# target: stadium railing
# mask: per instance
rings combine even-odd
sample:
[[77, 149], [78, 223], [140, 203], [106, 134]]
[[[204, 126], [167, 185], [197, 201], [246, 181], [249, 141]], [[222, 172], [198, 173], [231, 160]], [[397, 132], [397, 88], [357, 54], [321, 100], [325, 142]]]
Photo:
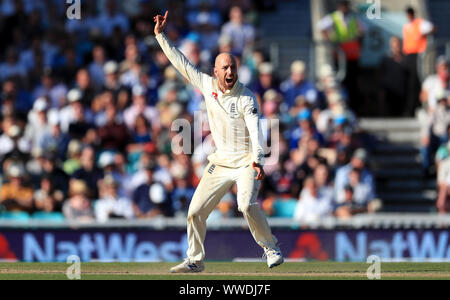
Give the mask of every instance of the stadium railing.
[[[346, 220], [330, 217], [325, 218], [315, 223], [305, 224], [300, 224], [293, 219], [279, 218], [269, 218], [269, 223], [272, 228], [287, 228], [295, 230], [304, 228], [313, 229], [336, 229], [340, 228], [357, 229], [384, 229], [409, 228], [434, 229], [450, 228], [450, 215], [410, 214], [387, 214], [362, 214]], [[144, 228], [158, 230], [162, 230], [170, 228], [181, 229], [186, 227], [186, 217], [167, 218], [163, 217], [156, 217], [151, 219], [120, 220], [116, 219], [104, 223], [94, 222], [63, 221], [59, 222], [31, 219], [26, 222], [11, 220], [0, 220], [0, 228], [11, 229], [42, 228], [67, 229], [96, 228]], [[222, 229], [245, 228], [247, 224], [243, 218], [225, 218], [212, 222], [208, 222], [208, 229]]]

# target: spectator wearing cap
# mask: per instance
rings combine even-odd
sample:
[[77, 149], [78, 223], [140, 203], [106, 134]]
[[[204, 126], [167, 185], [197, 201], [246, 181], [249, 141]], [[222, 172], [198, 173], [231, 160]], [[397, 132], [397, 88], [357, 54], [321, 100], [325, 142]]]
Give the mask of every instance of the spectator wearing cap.
[[103, 171], [104, 177], [111, 176], [113, 177], [117, 184], [117, 191], [120, 196], [127, 196], [127, 189], [126, 182], [127, 176], [121, 172], [118, 168], [117, 163], [117, 152], [111, 151], [105, 151], [100, 154], [99, 158], [98, 163], [99, 168]]
[[155, 164], [149, 163], [145, 166], [145, 170], [147, 177], [147, 181], [136, 189], [133, 194], [134, 213], [137, 218], [152, 218], [161, 215], [169, 216], [171, 213], [171, 204], [168, 197], [163, 185], [159, 182], [155, 182], [153, 178], [155, 170]]
[[84, 107], [82, 102], [83, 96], [82, 92], [78, 89], [73, 89], [68, 92], [67, 99], [69, 103], [66, 107], [61, 110], [58, 117], [61, 123], [60, 126], [62, 131], [67, 134], [72, 138], [82, 140], [87, 134], [91, 130], [93, 130], [92, 119], [93, 121], [93, 116], [90, 110]]
[[[67, 93], [66, 97], [68, 104], [63, 108], [59, 112], [58, 118], [61, 130], [65, 133], [68, 133], [70, 124], [76, 121], [75, 117], [77, 111], [80, 118], [83, 111], [84, 111], [82, 101], [83, 96], [81, 90], [77, 89], [72, 89]], [[81, 115], [80, 113], [81, 110]]]
[[229, 16], [229, 22], [225, 23], [222, 27], [221, 31], [221, 35], [226, 35], [230, 37], [232, 41], [232, 52], [242, 55], [246, 49], [252, 48], [254, 43], [255, 37], [255, 30], [253, 26], [244, 22], [244, 17], [242, 9], [238, 6], [234, 6], [230, 9]]
[[133, 206], [131, 200], [127, 198], [120, 196], [118, 192], [119, 186], [119, 182], [111, 175], [106, 175], [99, 183], [99, 191], [100, 199], [97, 200], [95, 206], [95, 215], [97, 221], [103, 223], [109, 220], [114, 219], [131, 219], [134, 217]]
[[297, 118], [298, 125], [292, 132], [290, 136], [290, 149], [293, 150], [299, 148], [299, 143], [304, 137], [308, 138], [310, 137], [316, 139], [321, 146], [323, 143], [323, 137], [316, 129], [312, 119], [312, 115], [310, 109], [303, 109], [298, 113]]
[[104, 91], [109, 91], [113, 93], [115, 97], [117, 97], [120, 91], [124, 90], [126, 88], [121, 84], [120, 79], [119, 72], [119, 68], [118, 64], [114, 61], [112, 61], [112, 60], [105, 63], [103, 68], [104, 76], [104, 83], [102, 87], [103, 92]]
[[41, 97], [36, 100], [33, 106], [33, 108], [28, 115], [28, 119], [29, 121], [26, 126], [24, 135], [26, 139], [30, 141], [33, 146], [40, 145], [42, 140], [44, 136], [50, 134], [51, 130], [51, 126], [48, 122], [47, 112], [49, 108], [47, 102], [45, 98]]
[[7, 172], [8, 178], [8, 182], [0, 187], [0, 205], [4, 206], [7, 211], [23, 211], [30, 212], [33, 207], [33, 192], [32, 188], [26, 186], [24, 181], [26, 174], [24, 169], [22, 165], [18, 164], [10, 164]]
[[281, 91], [283, 92], [286, 105], [287, 105], [288, 109], [292, 108], [295, 104], [295, 99], [299, 96], [303, 96], [311, 106], [317, 105], [318, 96], [318, 92], [314, 84], [306, 79], [306, 66], [304, 62], [299, 60], [295, 60], [291, 65], [290, 70], [291, 74], [289, 79], [285, 81], [281, 84]]
[[317, 120], [316, 124], [318, 131], [323, 134], [326, 140], [331, 136], [333, 127], [333, 119], [336, 114], [336, 110], [337, 110], [339, 105], [343, 105], [343, 101], [342, 97], [340, 93], [335, 91], [328, 95], [327, 100], [327, 108], [320, 111]]
[[356, 169], [360, 170], [360, 182], [366, 185], [370, 186], [372, 191], [375, 191], [375, 183], [373, 175], [371, 171], [367, 167], [368, 154], [366, 150], [361, 147], [354, 152], [349, 164], [346, 165], [337, 169], [335, 179], [335, 190], [336, 194], [343, 190], [349, 183], [351, 169]]
[[421, 101], [424, 108], [428, 111], [433, 111], [437, 107], [438, 99], [446, 90], [450, 90], [450, 83], [449, 62], [445, 56], [441, 56], [437, 59], [436, 66], [436, 73], [428, 76], [424, 81], [422, 85], [422, 90], [420, 96]]
[[274, 119], [279, 117], [279, 107], [282, 100], [282, 97], [280, 93], [279, 93], [274, 89], [268, 89], [264, 94], [262, 98], [262, 107], [263, 117], [269, 119]]
[[81, 156], [82, 144], [77, 140], [71, 140], [68, 145], [67, 154], [67, 158], [64, 162], [63, 165], [63, 169], [66, 174], [70, 176], [76, 171], [81, 168], [80, 157]]
[[257, 98], [258, 103], [262, 104], [263, 97], [265, 93], [269, 90], [273, 90], [277, 92], [277, 93], [281, 93], [281, 90], [279, 88], [279, 84], [276, 79], [274, 75], [273, 66], [270, 62], [264, 62], [259, 65], [258, 70], [258, 77], [253, 86], [252, 90]]
[[89, 222], [93, 222], [95, 219], [94, 212], [92, 208], [91, 201], [89, 197], [89, 191], [88, 187], [84, 181], [80, 180], [73, 180], [70, 184], [69, 198], [66, 200], [64, 202], [62, 210], [65, 217], [67, 221]]
[[100, 179], [103, 178], [103, 171], [96, 166], [95, 161], [95, 152], [93, 148], [89, 146], [83, 148], [80, 159], [81, 163], [81, 168], [73, 173], [72, 178], [82, 180], [87, 184], [89, 196], [92, 199], [96, 199], [98, 196], [98, 188], [97, 184]]

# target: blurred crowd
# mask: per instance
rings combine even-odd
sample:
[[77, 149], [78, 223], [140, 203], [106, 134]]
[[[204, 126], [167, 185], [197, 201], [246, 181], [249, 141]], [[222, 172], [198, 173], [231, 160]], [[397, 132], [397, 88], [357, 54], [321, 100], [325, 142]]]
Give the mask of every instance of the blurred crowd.
[[[202, 144], [193, 146], [192, 154], [174, 154], [171, 148], [172, 138], [178, 133], [170, 127], [175, 119], [185, 119], [193, 123], [194, 112], [206, 113], [202, 95], [179, 76], [162, 52], [153, 36], [153, 15], [169, 9], [171, 16], [165, 34], [200, 70], [211, 74], [215, 56], [220, 52], [230, 52], [236, 56], [239, 64], [239, 80], [255, 92], [262, 111], [262, 119], [280, 121], [278, 161], [265, 167], [266, 177], [259, 195], [261, 205], [269, 216], [294, 218], [304, 225], [330, 215], [348, 219], [355, 214], [374, 210], [372, 203], [376, 196], [373, 176], [368, 166], [370, 142], [359, 129], [357, 118], [347, 105], [347, 92], [340, 85], [331, 66], [325, 65], [320, 68], [317, 82], [308, 81], [308, 66], [302, 61], [292, 61], [289, 78], [279, 78], [264, 49], [259, 47], [258, 17], [262, 11], [276, 9], [276, 1], [224, 1], [206, 0], [166, 1], [163, 7], [157, 7], [158, 2], [146, 0], [117, 1], [113, 0], [82, 1], [81, 20], [67, 20], [65, 0], [2, 0], [0, 4], [0, 40], [6, 45], [0, 49], [1, 115], [0, 153], [1, 165], [0, 209], [5, 216], [12, 212], [21, 212], [33, 216], [62, 216], [68, 220], [104, 222], [111, 219], [151, 218], [157, 216], [185, 216], [192, 196], [207, 163], [205, 149], [214, 149], [207, 125], [192, 135], [201, 135]], [[238, 216], [234, 186], [213, 213], [209, 220]], [[265, 137], [273, 136], [269, 125]]]
[[437, 204], [438, 213], [450, 213], [450, 106], [450, 75], [449, 70], [450, 62], [445, 56], [439, 56], [436, 61], [436, 69], [435, 73], [425, 78], [420, 95], [422, 106], [418, 113], [418, 118], [421, 125], [421, 149], [422, 167], [424, 178], [437, 178], [438, 195]]

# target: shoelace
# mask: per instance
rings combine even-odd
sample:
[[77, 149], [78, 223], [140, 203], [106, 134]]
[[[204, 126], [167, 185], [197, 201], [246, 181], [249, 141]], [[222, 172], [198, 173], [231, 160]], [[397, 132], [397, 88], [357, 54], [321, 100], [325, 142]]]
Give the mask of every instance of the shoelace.
[[272, 249], [265, 248], [265, 250], [262, 256], [263, 259], [269, 257], [277, 255], [279, 252], [279, 251]]

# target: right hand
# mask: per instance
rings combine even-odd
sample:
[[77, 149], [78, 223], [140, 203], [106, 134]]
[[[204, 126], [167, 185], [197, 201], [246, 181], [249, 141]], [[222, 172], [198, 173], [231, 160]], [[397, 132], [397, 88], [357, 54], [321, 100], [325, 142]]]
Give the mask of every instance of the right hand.
[[164, 16], [158, 15], [154, 17], [154, 21], [156, 24], [154, 28], [154, 30], [155, 36], [163, 32], [167, 21], [168, 11], [166, 11]]

